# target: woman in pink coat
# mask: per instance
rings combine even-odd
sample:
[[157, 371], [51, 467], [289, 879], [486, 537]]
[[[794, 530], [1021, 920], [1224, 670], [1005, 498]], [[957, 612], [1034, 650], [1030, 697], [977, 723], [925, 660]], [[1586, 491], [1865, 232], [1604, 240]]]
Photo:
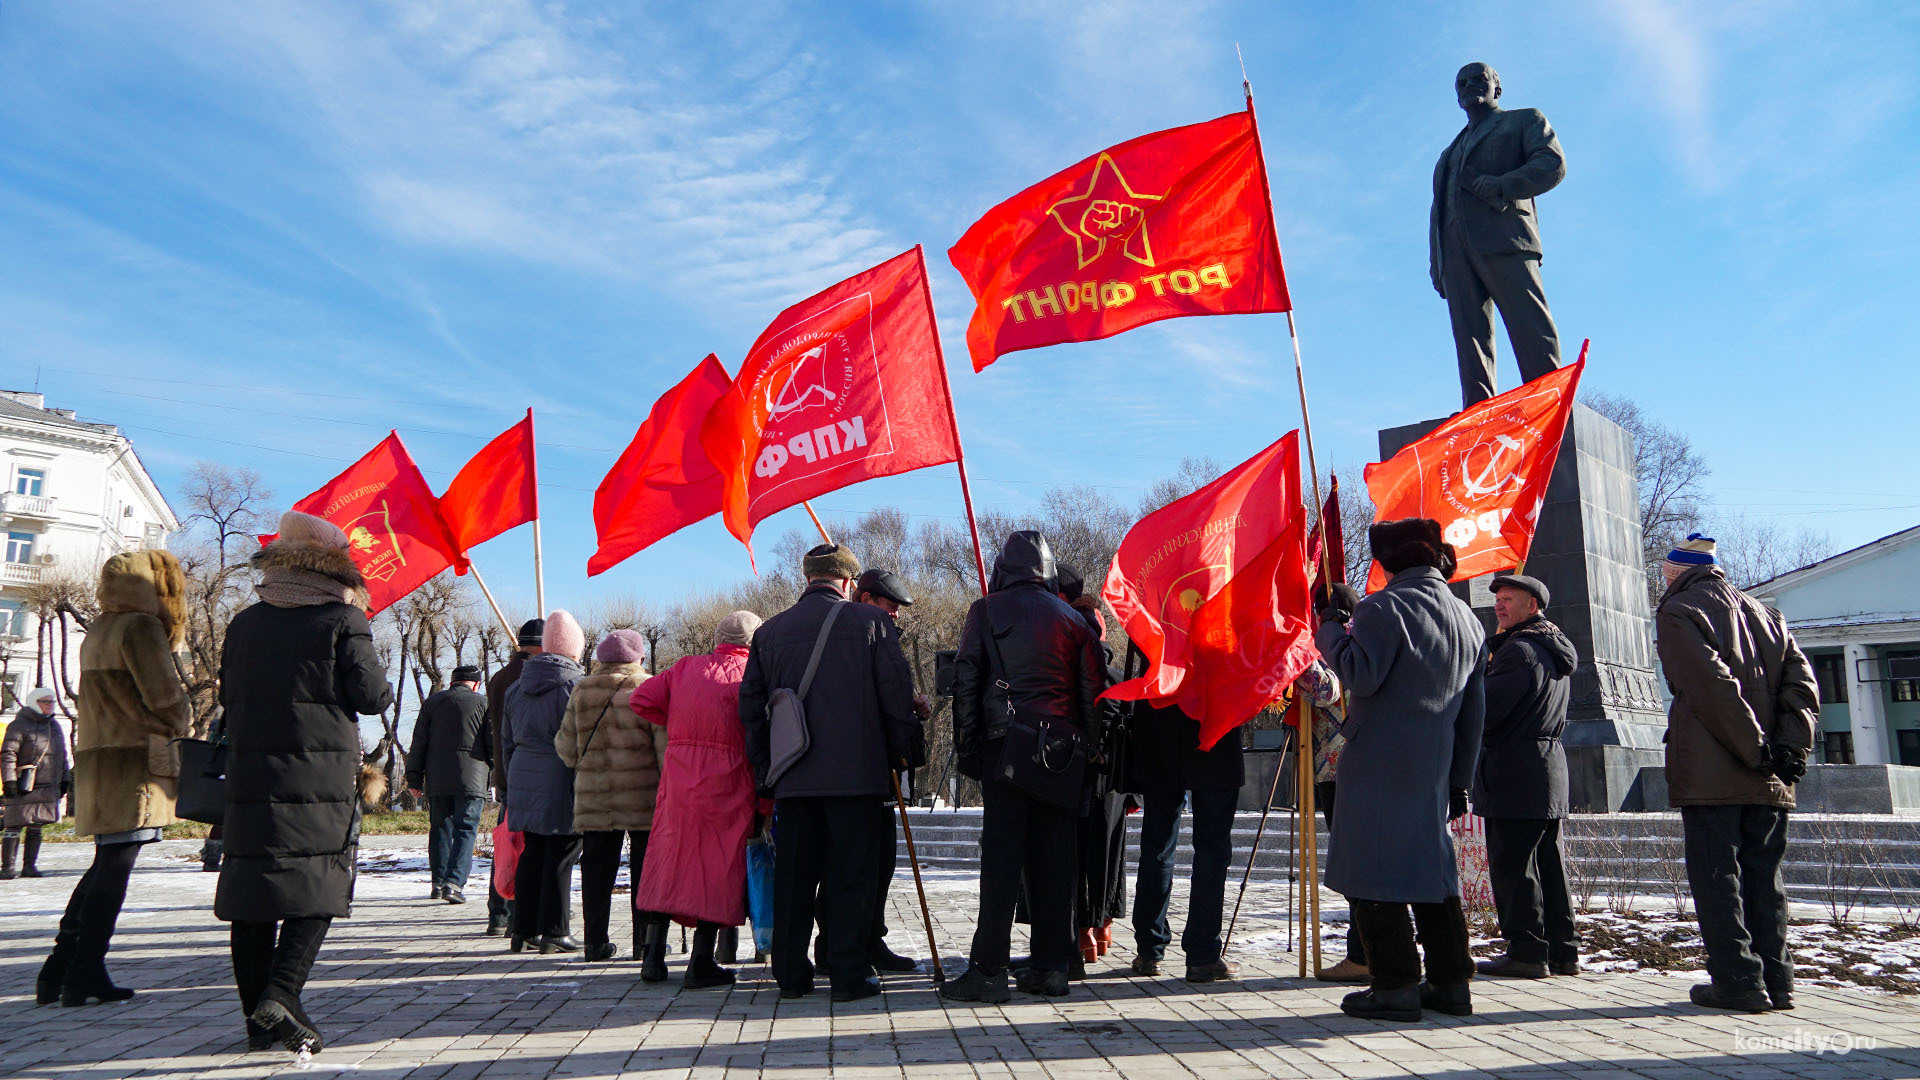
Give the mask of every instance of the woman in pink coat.
[[[718, 932], [746, 922], [746, 845], [754, 826], [756, 799], [739, 713], [739, 692], [748, 657], [748, 644], [762, 620], [750, 611], [736, 611], [720, 620], [712, 653], [686, 657], [633, 691], [630, 706], [640, 718], [666, 729], [667, 741], [648, 848], [638, 887], [637, 907], [695, 926], [692, 953], [682, 982], [685, 990], [732, 985], [736, 975], [718, 965], [714, 956]], [[643, 979], [651, 968], [664, 977], [664, 929], [662, 925], [643, 955]]]

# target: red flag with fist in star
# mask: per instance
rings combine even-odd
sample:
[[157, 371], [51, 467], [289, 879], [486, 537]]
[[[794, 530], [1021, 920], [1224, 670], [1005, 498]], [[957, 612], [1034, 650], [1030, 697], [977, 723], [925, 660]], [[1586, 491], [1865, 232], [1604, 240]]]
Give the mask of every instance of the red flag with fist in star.
[[1101, 339], [1155, 321], [1183, 316], [1288, 311], [1291, 307], [1272, 219], [1261, 149], [1250, 110], [1206, 122], [1149, 134], [1101, 151], [989, 210], [949, 251], [950, 260], [969, 285], [978, 303], [966, 335], [974, 369], [983, 369], [1005, 353], [1065, 342]]

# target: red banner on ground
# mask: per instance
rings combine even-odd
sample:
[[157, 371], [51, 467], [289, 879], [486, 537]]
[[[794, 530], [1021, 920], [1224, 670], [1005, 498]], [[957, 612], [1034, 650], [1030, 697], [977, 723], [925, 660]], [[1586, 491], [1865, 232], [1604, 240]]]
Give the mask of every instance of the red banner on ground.
[[1291, 306], [1272, 218], [1261, 151], [1250, 111], [1139, 137], [1100, 152], [1034, 185], [990, 210], [949, 251], [949, 259], [969, 285], [978, 304], [966, 335], [976, 372], [1008, 352], [1065, 342], [1101, 339], [1154, 321], [1182, 316], [1288, 311]]
[[366, 581], [371, 601], [369, 614], [375, 614], [398, 601], [456, 561], [458, 551], [440, 515], [439, 504], [396, 431], [328, 484], [295, 503], [292, 509], [326, 519], [344, 531], [349, 539], [349, 554]]
[[[1468, 408], [1384, 462], [1367, 465], [1364, 475], [1379, 521], [1411, 517], [1431, 518], [1441, 523], [1443, 539], [1455, 549], [1458, 564], [1452, 580], [1459, 581], [1512, 568], [1526, 560], [1584, 367], [1587, 345], [1583, 342], [1579, 361]], [[1376, 561], [1369, 575], [1368, 591], [1385, 586], [1386, 573]]]
[[717, 356], [709, 354], [698, 366], [658, 400], [615, 465], [596, 489], [593, 509], [598, 549], [587, 563], [588, 576], [597, 575], [671, 533], [721, 511], [724, 494], [723, 476], [700, 444], [701, 426], [732, 385]]
[[755, 341], [731, 387], [702, 428], [701, 442], [724, 479], [723, 517], [730, 532], [749, 546], [754, 527], [768, 516], [805, 500], [868, 479], [955, 461], [959, 456], [950, 400], [940, 366], [937, 335], [921, 251], [917, 247], [785, 310]]
[[536, 519], [539, 515], [533, 414], [530, 407], [524, 419], [491, 441], [461, 469], [438, 500], [441, 516], [454, 543], [456, 572], [466, 573], [468, 551], [507, 530]]
[[1290, 434], [1198, 491], [1142, 519], [1126, 534], [1101, 591], [1149, 662], [1146, 674], [1110, 688], [1103, 696], [1120, 700], [1146, 700], [1157, 706], [1176, 704], [1201, 724], [1201, 748], [1210, 748], [1221, 736], [1276, 699], [1317, 654], [1311, 642], [1305, 554], [1306, 520], [1302, 504], [1297, 431]]

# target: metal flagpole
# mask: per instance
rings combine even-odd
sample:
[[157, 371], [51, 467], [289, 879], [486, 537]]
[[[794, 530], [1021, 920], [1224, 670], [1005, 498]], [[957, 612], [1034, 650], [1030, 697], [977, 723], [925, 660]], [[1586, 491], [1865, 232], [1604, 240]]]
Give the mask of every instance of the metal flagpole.
[[[1298, 754], [1302, 776], [1298, 818], [1302, 826], [1300, 840], [1303, 859], [1303, 914], [1307, 914], [1314, 952], [1319, 948], [1317, 832], [1312, 784], [1313, 736], [1308, 713], [1303, 709], [1298, 728], [1301, 738]], [[1304, 378], [1304, 371], [1294, 314], [1290, 307], [1286, 314], [1295, 367], [1302, 417], [1302, 428], [1307, 447], [1308, 463], [1316, 507], [1324, 508]], [[1273, 216], [1272, 197], [1264, 163], [1264, 151], [1259, 140], [1257, 120], [1250, 83], [1243, 66], [1243, 88], [1251, 127], [1257, 147], [1261, 147], [1261, 181], [1271, 220]], [[1323, 561], [1329, 589], [1336, 579], [1333, 573], [1330, 544], [1323, 542]], [[1306, 975], [1307, 943], [1303, 941], [1300, 953], [1300, 975]]]
[[[984, 597], [988, 591], [986, 566], [966, 468], [964, 454], [948, 375], [936, 320], [934, 338], [937, 365], [947, 399], [950, 427], [956, 451], [956, 461], [965, 509], [975, 556], [981, 592]], [[934, 312], [923, 245], [915, 245], [920, 261], [923, 293], [930, 315]]]
[[[534, 515], [532, 521], [537, 616], [544, 619], [549, 613], [545, 603], [541, 524], [538, 504], [537, 469], [537, 450], [534, 450], [534, 466], [533, 471], [535, 478]], [[532, 437], [533, 421], [533, 412], [530, 406], [527, 412], [530, 442]]]
[[513, 644], [517, 639], [517, 631], [507, 619], [485, 582], [476, 565], [470, 562], [468, 568], [469, 572], [492, 610], [501, 623], [509, 638], [509, 645]]

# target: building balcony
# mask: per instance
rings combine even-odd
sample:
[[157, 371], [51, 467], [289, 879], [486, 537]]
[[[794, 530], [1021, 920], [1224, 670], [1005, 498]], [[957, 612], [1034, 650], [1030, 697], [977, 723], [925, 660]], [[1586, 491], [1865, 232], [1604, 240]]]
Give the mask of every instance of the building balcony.
[[51, 496], [21, 494], [17, 492], [0, 492], [0, 518], [51, 520], [55, 518], [56, 499]]
[[5, 562], [0, 564], [0, 585], [9, 586], [27, 586], [38, 585], [43, 581], [46, 567], [37, 563], [25, 563]]

